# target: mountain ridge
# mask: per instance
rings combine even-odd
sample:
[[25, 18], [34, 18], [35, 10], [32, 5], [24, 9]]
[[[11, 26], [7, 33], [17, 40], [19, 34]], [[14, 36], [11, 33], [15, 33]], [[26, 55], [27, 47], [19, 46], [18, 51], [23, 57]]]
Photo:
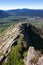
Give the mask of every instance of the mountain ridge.
[[8, 10], [4, 11], [6, 10], [0, 10], [0, 18], [4, 18], [3, 17], [15, 15], [16, 16], [31, 16], [35, 17], [33, 16], [39, 17], [43, 17], [43, 9], [39, 10], [41, 9], [27, 9], [23, 8], [25, 9], [18, 9]]

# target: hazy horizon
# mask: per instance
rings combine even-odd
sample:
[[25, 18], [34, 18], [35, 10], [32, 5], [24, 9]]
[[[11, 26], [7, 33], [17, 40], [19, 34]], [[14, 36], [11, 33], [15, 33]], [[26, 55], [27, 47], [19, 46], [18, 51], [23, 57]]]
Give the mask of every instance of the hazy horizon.
[[14, 9], [0, 9], [1, 10], [7, 11], [10, 10], [16, 10], [23, 9], [34, 10], [43, 10], [43, 9], [36, 9], [24, 8], [18, 8]]
[[25, 8], [30, 9], [43, 9], [43, 0], [0, 0], [0, 10], [8, 10], [17, 9], [21, 9]]

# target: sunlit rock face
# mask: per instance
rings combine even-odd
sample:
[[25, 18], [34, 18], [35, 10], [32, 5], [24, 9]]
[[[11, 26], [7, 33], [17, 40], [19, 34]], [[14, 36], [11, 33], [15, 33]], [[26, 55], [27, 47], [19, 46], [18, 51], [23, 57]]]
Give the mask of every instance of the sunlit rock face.
[[27, 58], [28, 62], [29, 61], [33, 58], [37, 56], [37, 52], [35, 51], [34, 47], [29, 47]]
[[[36, 52], [36, 50], [34, 49], [34, 47], [29, 47], [29, 49], [28, 49], [28, 54], [27, 57], [24, 58], [24, 63], [25, 63], [25, 65], [43, 65], [43, 54], [41, 56], [38, 55], [38, 52]], [[38, 58], [38, 60], [35, 60], [34, 58]], [[32, 61], [32, 63], [30, 61]], [[35, 64], [34, 61], [35, 61]], [[33, 60], [32, 60], [33, 59]], [[36, 62], [37, 61], [37, 62]]]
[[34, 65], [30, 63], [30, 60], [38, 56], [38, 55], [35, 49], [33, 48], [35, 47], [29, 47], [28, 54], [26, 58], [24, 59], [25, 65]]
[[43, 56], [39, 58], [37, 65], [43, 65]]

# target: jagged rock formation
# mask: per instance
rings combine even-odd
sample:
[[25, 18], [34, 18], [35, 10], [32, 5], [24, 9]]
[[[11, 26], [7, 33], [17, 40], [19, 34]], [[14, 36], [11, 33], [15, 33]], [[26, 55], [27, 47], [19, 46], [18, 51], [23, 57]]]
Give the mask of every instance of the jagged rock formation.
[[40, 58], [37, 52], [34, 48], [35, 47], [29, 47], [28, 52], [27, 58], [26, 56], [24, 59], [24, 64], [27, 65], [43, 65], [43, 54]]
[[39, 55], [37, 53], [34, 48], [34, 47], [29, 47], [27, 59], [30, 61], [31, 59]]
[[43, 28], [41, 27], [36, 26], [38, 25], [30, 25], [32, 30], [42, 38], [43, 38]]
[[[15, 43], [17, 41], [18, 36], [22, 33], [24, 35], [24, 40], [29, 43], [29, 40], [26, 37], [27, 37], [26, 34], [27, 34], [27, 32], [29, 32], [28, 34], [30, 35], [30, 32], [33, 34], [32, 32], [34, 32], [36, 34], [36, 33], [39, 33], [36, 31], [36, 27], [30, 24], [27, 23], [28, 22], [18, 23], [17, 25], [14, 26], [14, 25], [10, 26], [6, 31], [4, 31], [4, 33], [0, 34], [4, 36], [0, 36], [0, 62], [3, 61], [4, 58], [7, 57], [8, 54], [10, 51], [13, 44], [15, 45]], [[33, 58], [34, 57], [37, 56], [37, 54], [32, 46], [32, 48], [30, 47], [30, 48], [28, 52], [30, 52], [31, 56], [28, 60], [30, 60], [31, 59], [31, 57]], [[29, 44], [31, 46], [31, 44]], [[32, 54], [34, 55], [32, 56]], [[42, 37], [43, 38], [43, 36]], [[43, 43], [43, 41], [42, 42]], [[32, 31], [32, 32], [31, 32]], [[35, 31], [36, 31], [36, 32]], [[39, 35], [40, 36], [40, 35]], [[33, 51], [32, 51], [33, 50]], [[32, 52], [31, 51], [32, 51]], [[28, 53], [29, 54], [29, 53]], [[31, 53], [32, 53], [32, 54]], [[34, 54], [33, 54], [34, 53]]]
[[43, 65], [43, 56], [39, 58], [37, 65]]
[[37, 52], [35, 51], [34, 47], [29, 47], [28, 54], [26, 58], [24, 58], [24, 61], [26, 65], [32, 65], [30, 61], [32, 59], [38, 56]]
[[6, 57], [9, 52], [11, 48], [12, 44], [16, 42], [16, 38], [17, 38], [20, 32], [18, 27], [11, 26], [9, 30], [8, 28], [8, 30], [4, 32], [4, 36], [2, 36], [1, 40], [2, 42], [0, 44], [0, 62]]

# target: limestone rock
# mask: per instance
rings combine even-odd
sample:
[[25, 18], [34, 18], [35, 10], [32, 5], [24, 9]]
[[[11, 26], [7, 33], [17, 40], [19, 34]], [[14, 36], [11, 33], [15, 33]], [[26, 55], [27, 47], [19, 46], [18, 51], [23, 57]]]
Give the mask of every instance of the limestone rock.
[[[25, 65], [43, 65], [43, 53], [41, 56], [37, 56], [39, 55], [37, 51], [36, 53], [36, 49], [35, 51], [34, 47], [29, 47], [28, 53], [27, 57], [24, 58], [24, 61]], [[30, 62], [31, 60], [32, 62], [33, 63]], [[35, 59], [34, 60], [34, 58], [35, 58]]]
[[30, 61], [30, 60], [38, 55], [35, 49], [33, 48], [35, 47], [29, 47], [27, 58], [28, 61]]
[[35, 49], [33, 48], [35, 47], [29, 47], [28, 53], [27, 57], [24, 58], [25, 65], [34, 65], [30, 63], [30, 60], [38, 56], [38, 55]]
[[43, 56], [39, 58], [37, 65], [43, 65]]

